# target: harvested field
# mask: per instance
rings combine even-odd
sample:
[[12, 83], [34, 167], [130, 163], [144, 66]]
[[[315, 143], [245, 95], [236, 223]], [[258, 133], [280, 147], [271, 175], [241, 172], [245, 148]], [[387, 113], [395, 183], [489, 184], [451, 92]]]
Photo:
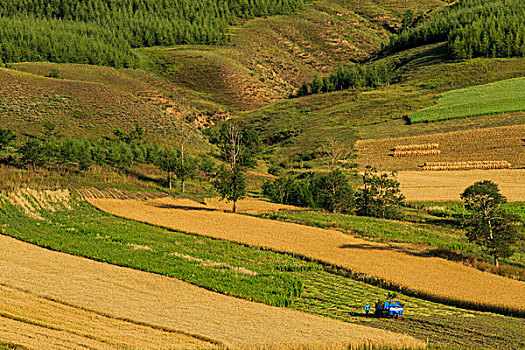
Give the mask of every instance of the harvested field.
[[444, 171], [453, 170], [462, 170], [485, 169], [511, 169], [511, 164], [506, 161], [470, 161], [468, 162], [425, 162], [422, 169], [426, 171], [440, 170]]
[[441, 151], [437, 149], [430, 149], [426, 150], [422, 150], [404, 151], [395, 151], [393, 154], [394, 157], [401, 157], [422, 156], [437, 155], [441, 154]]
[[392, 333], [245, 301], [210, 292], [175, 279], [110, 265], [47, 250], [0, 235], [0, 294], [0, 342], [14, 343], [34, 349], [79, 349], [83, 348], [104, 349], [220, 348], [245, 349], [295, 349], [314, 348], [339, 349], [367, 344], [391, 346], [423, 347], [422, 343], [413, 338]]
[[[356, 146], [358, 150], [358, 164], [363, 168], [368, 164], [382, 170], [419, 170], [424, 161], [433, 162], [457, 162], [480, 161], [506, 161], [512, 164], [512, 167], [517, 168], [525, 166], [525, 125], [514, 125], [501, 127], [478, 129], [445, 133], [432, 134], [421, 136], [398, 138], [391, 138], [375, 140], [362, 140], [357, 142]], [[441, 154], [429, 155], [425, 157], [393, 157], [392, 150], [398, 145], [421, 144], [439, 143]]]
[[426, 150], [439, 149], [439, 145], [438, 143], [434, 143], [432, 144], [410, 145], [395, 146], [394, 151], [398, 152], [399, 151], [407, 151]]
[[453, 171], [402, 171], [398, 173], [398, 179], [400, 183], [400, 187], [407, 200], [412, 201], [441, 201], [460, 200], [460, 195], [465, 189], [476, 181], [487, 180], [491, 180], [498, 184], [500, 191], [510, 201], [525, 201], [525, 169], [506, 170], [475, 170], [463, 171], [459, 170]]
[[415, 256], [383, 244], [373, 243], [344, 234], [340, 232], [232, 214], [210, 209], [206, 206], [194, 203], [192, 210], [184, 210], [177, 200], [167, 198], [147, 201], [96, 199], [89, 201], [101, 210], [123, 217], [183, 231], [299, 255], [344, 268], [389, 282], [394, 285], [424, 296], [465, 306], [481, 308], [488, 307], [525, 312], [525, 302], [522, 297], [525, 292], [525, 283], [482, 272], [466, 266], [441, 259]]

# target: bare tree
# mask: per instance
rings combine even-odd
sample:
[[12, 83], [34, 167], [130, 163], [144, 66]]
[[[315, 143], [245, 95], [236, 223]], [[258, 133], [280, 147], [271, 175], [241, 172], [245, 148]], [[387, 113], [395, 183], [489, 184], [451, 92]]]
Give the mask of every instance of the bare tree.
[[331, 170], [334, 170], [337, 166], [339, 162], [343, 161], [347, 158], [349, 153], [345, 144], [339, 141], [332, 137], [326, 140], [322, 147], [322, 151], [326, 158], [326, 162]]

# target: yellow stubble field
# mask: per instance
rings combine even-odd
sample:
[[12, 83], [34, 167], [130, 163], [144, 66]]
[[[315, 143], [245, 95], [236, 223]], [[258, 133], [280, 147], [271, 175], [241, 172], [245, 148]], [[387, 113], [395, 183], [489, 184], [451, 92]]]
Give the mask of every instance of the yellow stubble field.
[[[130, 200], [94, 199], [88, 201], [100, 209], [118, 216], [178, 230], [284, 252], [296, 254], [378, 278], [420, 293], [440, 298], [477, 304], [494, 306], [516, 310], [525, 310], [525, 283], [501, 277], [438, 258], [420, 257], [397, 251], [387, 245], [365, 241], [340, 232], [257, 218], [249, 216], [229, 213], [186, 200], [174, 200], [167, 197], [148, 201]], [[192, 210], [187, 210], [184, 206], [191, 206]]]
[[[358, 151], [358, 162], [361, 168], [367, 165], [371, 165], [381, 170], [420, 170], [425, 162], [456, 162], [479, 161], [508, 161], [514, 169], [525, 166], [525, 125], [507, 126], [441, 133], [410, 137], [378, 139], [374, 140], [360, 140], [355, 144]], [[422, 145], [424, 144], [439, 144], [440, 154], [403, 157], [394, 157], [394, 148], [406, 145]]]
[[392, 347], [422, 348], [423, 344], [413, 338], [367, 327], [355, 325], [237, 299], [208, 291], [185, 283], [175, 279], [110, 265], [47, 250], [0, 235], [0, 337], [0, 343], [18, 344], [28, 349], [222, 349], [344, 349], [371, 344]]

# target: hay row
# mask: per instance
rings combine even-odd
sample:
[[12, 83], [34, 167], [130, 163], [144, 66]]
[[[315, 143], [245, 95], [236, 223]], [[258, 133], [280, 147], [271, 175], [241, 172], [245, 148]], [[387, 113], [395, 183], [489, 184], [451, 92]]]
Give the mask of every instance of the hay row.
[[401, 151], [396, 151], [393, 153], [393, 157], [406, 157], [417, 156], [438, 155], [442, 152], [438, 149], [430, 149], [428, 150], [421, 150]]
[[438, 149], [439, 147], [439, 143], [430, 143], [426, 144], [422, 144], [402, 145], [398, 145], [394, 147], [394, 151], [396, 152], [401, 151], [410, 151], [425, 150], [429, 150]]
[[466, 162], [425, 162], [423, 166], [423, 170], [460, 170], [483, 169], [507, 169], [511, 168], [511, 164], [507, 161], [470, 161]]

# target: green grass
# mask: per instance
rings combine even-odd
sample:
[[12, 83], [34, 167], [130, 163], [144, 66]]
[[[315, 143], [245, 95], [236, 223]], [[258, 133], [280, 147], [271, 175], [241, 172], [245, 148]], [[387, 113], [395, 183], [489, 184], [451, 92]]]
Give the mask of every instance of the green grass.
[[426, 123], [444, 120], [470, 117], [482, 115], [507, 113], [512, 112], [525, 111], [525, 78], [517, 78], [479, 86], [447, 92], [440, 95], [437, 105], [412, 113], [408, 117], [412, 123]]
[[525, 346], [525, 340], [519, 337], [525, 330], [522, 319], [455, 308], [401, 294], [397, 297], [406, 303], [406, 316], [399, 321], [364, 317], [363, 306], [385, 296], [388, 290], [346, 277], [342, 274], [334, 274], [318, 265], [284, 255], [217, 240], [162, 229], [114, 217], [96, 210], [82, 201], [74, 200], [70, 203], [74, 209], [70, 210], [59, 204], [54, 204], [55, 211], [39, 211], [45, 220], [33, 219], [3, 198], [0, 205], [0, 233], [54, 250], [90, 258], [96, 260], [170, 276], [225, 294], [275, 305], [284, 305], [300, 311], [412, 335], [437, 346], [442, 344], [453, 347], [501, 348], [516, 349]]

